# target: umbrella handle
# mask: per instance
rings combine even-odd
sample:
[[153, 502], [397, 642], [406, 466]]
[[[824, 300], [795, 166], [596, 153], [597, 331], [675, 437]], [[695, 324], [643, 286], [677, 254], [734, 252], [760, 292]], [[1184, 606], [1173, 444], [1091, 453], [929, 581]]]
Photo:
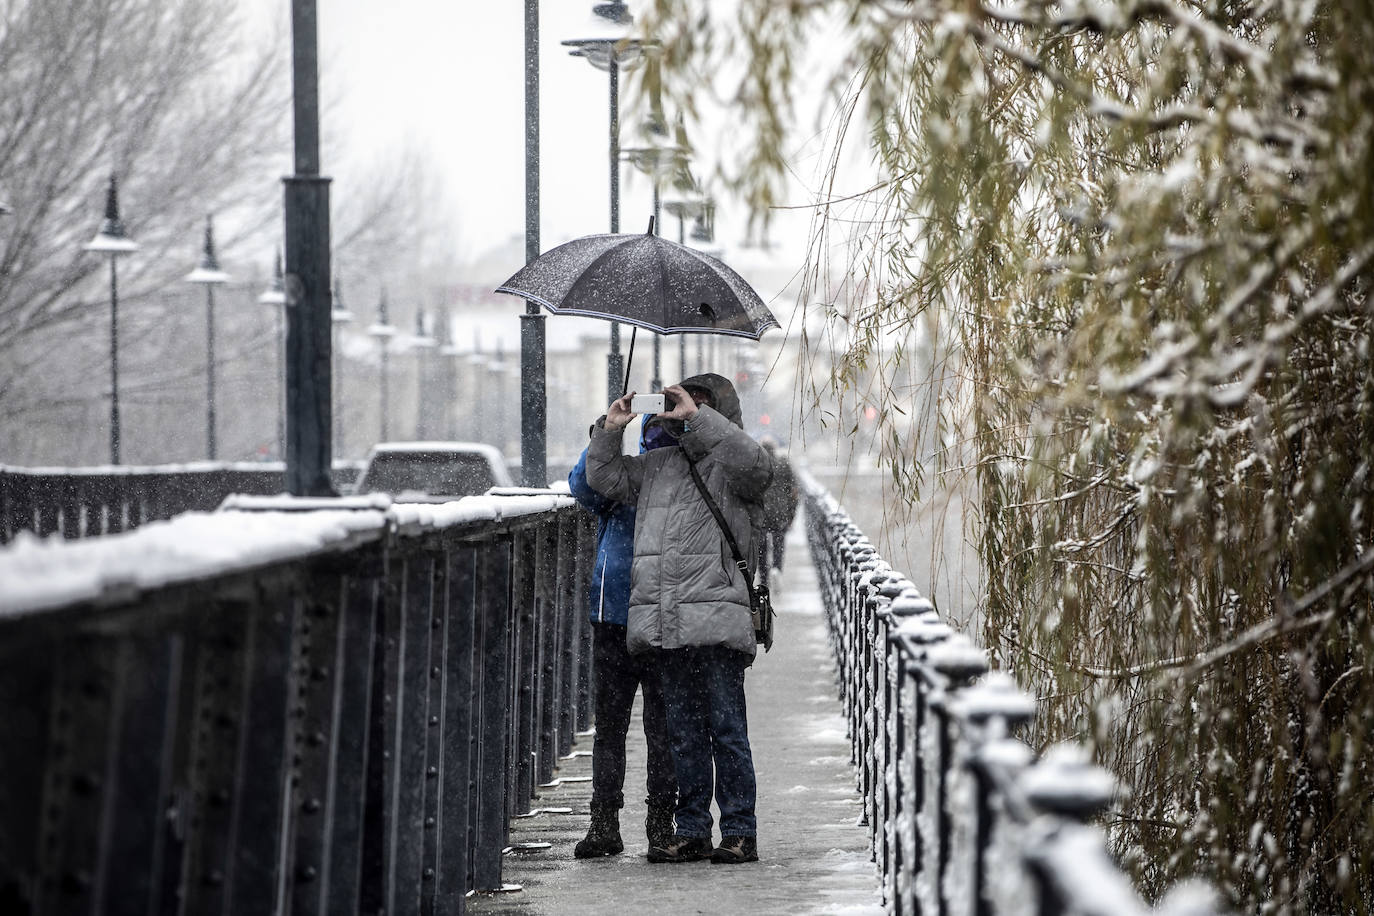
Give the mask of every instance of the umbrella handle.
[[631, 325], [632, 329], [631, 339], [625, 366], [625, 374], [622, 389], [622, 398], [628, 391], [628, 386], [633, 357], [637, 329], [637, 325]]

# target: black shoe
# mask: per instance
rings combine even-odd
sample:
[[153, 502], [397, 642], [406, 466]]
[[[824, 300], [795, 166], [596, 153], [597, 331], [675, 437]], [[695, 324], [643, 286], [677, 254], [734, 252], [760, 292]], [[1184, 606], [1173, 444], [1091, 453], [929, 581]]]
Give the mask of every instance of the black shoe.
[[619, 809], [603, 805], [591, 805], [591, 823], [586, 837], [575, 845], [574, 854], [576, 858], [583, 859], [616, 855], [622, 852], [624, 847], [619, 831]]
[[663, 848], [672, 840], [674, 833], [674, 814], [676, 802], [674, 797], [652, 797], [646, 798], [647, 812], [645, 826], [649, 847]]
[[737, 864], [758, 861], [756, 836], [722, 836], [720, 846], [714, 849], [710, 857], [712, 862], [716, 864]]
[[648, 860], [652, 863], [676, 863], [700, 861], [712, 857], [712, 845], [709, 838], [690, 837], [674, 835], [663, 847], [654, 846], [649, 849]]

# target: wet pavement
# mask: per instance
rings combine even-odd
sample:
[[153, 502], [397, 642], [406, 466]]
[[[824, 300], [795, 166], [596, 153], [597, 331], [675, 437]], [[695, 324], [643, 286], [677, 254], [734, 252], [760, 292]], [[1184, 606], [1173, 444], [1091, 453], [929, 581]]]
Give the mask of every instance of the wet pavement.
[[[522, 889], [506, 893], [469, 896], [469, 913], [578, 916], [594, 914], [701, 914], [877, 916], [882, 913], [876, 871], [870, 859], [866, 828], [858, 824], [861, 809], [854, 781], [815, 578], [799, 524], [789, 536], [784, 574], [772, 582], [777, 634], [773, 651], [760, 655], [746, 677], [750, 735], [758, 780], [759, 862], [731, 867], [704, 862], [674, 865], [648, 863], [644, 829], [644, 741], [637, 710], [627, 746], [626, 808], [621, 812], [621, 834], [627, 849], [619, 856], [593, 860], [575, 860], [572, 847], [585, 834], [589, 813], [592, 737], [579, 737], [572, 757], [561, 762], [558, 785], [542, 789], [532, 807], [539, 813], [513, 822], [510, 851], [505, 861], [504, 880]], [[521, 844], [533, 844], [531, 851], [518, 851]]]

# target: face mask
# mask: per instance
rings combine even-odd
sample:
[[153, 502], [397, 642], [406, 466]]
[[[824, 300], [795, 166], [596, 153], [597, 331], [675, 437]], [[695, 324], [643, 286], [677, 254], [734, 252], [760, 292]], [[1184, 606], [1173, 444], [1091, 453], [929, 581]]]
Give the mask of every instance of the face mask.
[[649, 451], [663, 447], [677, 445], [676, 437], [666, 426], [667, 421], [660, 421], [648, 427], [643, 434], [644, 450]]

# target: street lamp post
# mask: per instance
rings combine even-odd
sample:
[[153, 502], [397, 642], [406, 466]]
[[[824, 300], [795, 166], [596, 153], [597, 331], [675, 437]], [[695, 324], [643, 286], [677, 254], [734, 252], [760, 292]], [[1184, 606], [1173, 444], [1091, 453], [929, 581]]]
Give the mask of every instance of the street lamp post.
[[278, 251], [274, 268], [273, 280], [269, 286], [258, 298], [259, 303], [274, 307], [276, 326], [276, 457], [280, 460], [284, 458], [285, 446], [284, 400], [285, 394], [284, 378], [285, 312], [286, 300], [282, 256]]
[[493, 423], [486, 405], [491, 402], [487, 394], [489, 357], [481, 351], [480, 339], [474, 334], [473, 349], [468, 358], [470, 389], [474, 394], [466, 400], [469, 406], [469, 425], [465, 438], [470, 436], [478, 441], [494, 444], [495, 437], [492, 432]]
[[[546, 321], [537, 302], [527, 300], [525, 311], [521, 318], [521, 482], [523, 486], [543, 488], [547, 485]], [[527, 264], [540, 254], [540, 145], [539, 120], [539, 0], [525, 0], [524, 60], [526, 185], [525, 234]]]
[[456, 399], [457, 375], [456, 359], [459, 355], [459, 349], [453, 344], [452, 335], [451, 313], [447, 307], [440, 312], [437, 330], [438, 353], [444, 359], [442, 363], [442, 376], [443, 434], [447, 440], [457, 439], [457, 430], [455, 404]]
[[339, 334], [341, 326], [353, 322], [355, 315], [345, 307], [341, 294], [341, 283], [336, 273], [332, 290], [331, 323], [333, 334], [331, 349], [333, 368], [332, 376], [334, 401], [331, 412], [335, 436], [334, 455], [338, 456], [344, 453], [343, 429], [344, 425], [342, 367], [342, 361], [340, 357]]
[[[708, 199], [703, 201], [701, 209], [696, 215], [691, 233], [692, 241], [701, 244], [710, 244], [714, 239], [713, 227], [714, 223], [714, 203]], [[704, 372], [703, 345], [703, 339], [705, 335], [699, 335], [697, 342], [697, 374]], [[711, 366], [716, 366], [715, 353], [715, 340], [713, 335], [711, 346]]]
[[428, 416], [427, 405], [429, 361], [426, 354], [436, 348], [436, 341], [426, 328], [424, 309], [420, 308], [416, 313], [416, 332], [410, 344], [416, 353], [416, 368], [417, 390], [415, 439], [424, 440], [431, 438], [431, 426]]
[[[653, 197], [653, 226], [655, 234], [661, 235], [662, 185], [665, 176], [675, 185], [694, 185], [687, 165], [688, 151], [685, 146], [674, 143], [660, 143], [652, 146], [624, 150], [628, 160], [651, 178]], [[655, 333], [652, 340], [652, 371], [650, 390], [656, 392], [662, 390], [662, 335]], [[657, 139], [665, 138], [668, 132], [661, 113], [655, 113], [644, 128], [644, 132]]]
[[186, 281], [204, 286], [206, 293], [206, 331], [207, 353], [206, 385], [207, 399], [206, 429], [207, 457], [211, 460], [217, 459], [215, 375], [214, 287], [225, 283], [230, 277], [220, 269], [214, 246], [212, 217], [207, 214], [201, 260], [197, 267], [186, 277]]
[[505, 360], [504, 344], [498, 339], [494, 353], [487, 364], [488, 390], [494, 390], [492, 401], [495, 407], [493, 420], [494, 434], [490, 442], [498, 448], [504, 455], [508, 455], [508, 444], [510, 440], [510, 417], [507, 401], [507, 380], [510, 368]]
[[389, 322], [386, 296], [384, 292], [379, 300], [377, 320], [367, 329], [367, 333], [378, 341], [380, 354], [379, 384], [380, 402], [380, 417], [379, 442], [385, 442], [389, 440], [388, 393], [388, 354], [389, 340], [396, 335], [396, 328]]
[[320, 174], [317, 0], [292, 0], [293, 150], [294, 173], [283, 180], [287, 289], [290, 306], [286, 350], [286, 397], [287, 401], [286, 480], [289, 493], [298, 496], [335, 496], [331, 477], [332, 455], [332, 367], [330, 307], [330, 230], [329, 179]]
[[110, 351], [111, 380], [110, 433], [110, 460], [113, 465], [120, 465], [121, 438], [118, 390], [118, 299], [117, 258], [138, 250], [138, 245], [127, 237], [119, 214], [117, 180], [113, 172], [109, 180], [104, 221], [94, 239], [85, 246], [85, 250], [108, 254], [110, 269]]
[[[609, 73], [609, 156], [610, 178], [610, 233], [619, 233], [620, 162], [619, 135], [619, 74], [622, 66], [631, 67], [641, 59], [646, 45], [641, 40], [626, 38], [622, 33], [605, 37], [566, 40], [561, 43], [571, 48], [570, 55], [585, 58], [594, 66]], [[623, 383], [623, 357], [620, 350], [620, 324], [612, 321], [610, 329], [610, 345], [607, 360], [608, 395], [611, 401], [621, 396]], [[595, 15], [619, 26], [627, 26], [633, 19], [622, 0], [595, 4], [593, 10]]]
[[[681, 198], [664, 202], [663, 208], [677, 218], [677, 240], [679, 244], [685, 244], [685, 218], [689, 216], [695, 217], [700, 210], [702, 204], [699, 198]], [[689, 376], [686, 335], [679, 335], [679, 367], [682, 379]], [[701, 335], [697, 335], [699, 347]]]

